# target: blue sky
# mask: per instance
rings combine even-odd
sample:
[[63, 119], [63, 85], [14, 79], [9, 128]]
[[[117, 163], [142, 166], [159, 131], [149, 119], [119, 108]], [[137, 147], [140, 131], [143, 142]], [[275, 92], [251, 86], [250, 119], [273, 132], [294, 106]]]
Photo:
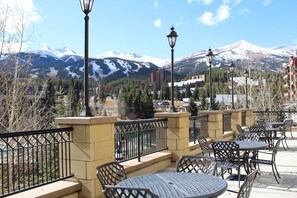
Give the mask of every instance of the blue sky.
[[[297, 14], [296, 10], [297, 6], [297, 0], [95, 0], [93, 8], [90, 14], [90, 45], [89, 52], [91, 57], [109, 51], [137, 53], [162, 59], [170, 59], [170, 49], [166, 36], [169, 32], [172, 24], [175, 28], [178, 37], [175, 49], [175, 57], [180, 58], [202, 50], [207, 50], [209, 46], [215, 48], [230, 44], [240, 40], [244, 40], [263, 47], [268, 47], [297, 45], [297, 31], [296, 24]], [[84, 16], [80, 6], [79, 0], [9, 0], [13, 1], [24, 1], [32, 3], [31, 10], [36, 17], [31, 23], [33, 30], [34, 36], [26, 46], [32, 49], [39, 49], [44, 43], [53, 48], [68, 47], [80, 54], [84, 53]]]

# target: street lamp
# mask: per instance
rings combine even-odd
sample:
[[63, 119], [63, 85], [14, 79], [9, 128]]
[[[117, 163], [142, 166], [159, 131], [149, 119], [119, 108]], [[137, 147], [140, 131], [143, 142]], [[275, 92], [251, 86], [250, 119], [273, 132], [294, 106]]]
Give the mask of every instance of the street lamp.
[[82, 117], [93, 117], [89, 105], [89, 92], [88, 73], [88, 58], [89, 60], [88, 53], [88, 46], [89, 24], [89, 18], [88, 14], [91, 12], [94, 0], [80, 0], [81, 7], [83, 12], [85, 13], [85, 18], [84, 16], [85, 22], [85, 44], [84, 71], [84, 106], [82, 111], [80, 115]]
[[248, 70], [245, 70], [244, 74], [245, 80], [245, 93], [246, 103], [245, 108], [248, 109], [248, 95], [247, 92], [248, 94], [247, 85], [247, 79], [249, 74]]
[[234, 71], [235, 66], [233, 62], [234, 61], [232, 61], [229, 67], [231, 76], [231, 94], [232, 100], [231, 109], [234, 109], [234, 86], [232, 85], [234, 85], [233, 81]]
[[169, 45], [171, 48], [171, 105], [169, 113], [170, 112], [176, 112], [174, 105], [174, 47], [178, 36], [176, 32], [175, 33], [174, 28], [172, 25], [171, 30], [167, 36], [169, 44]]
[[209, 48], [209, 50], [207, 54], [206, 55], [209, 66], [209, 94], [210, 100], [209, 109], [207, 110], [212, 110], [212, 84], [211, 75], [212, 59], [214, 55], [212, 51], [211, 52], [211, 48]]

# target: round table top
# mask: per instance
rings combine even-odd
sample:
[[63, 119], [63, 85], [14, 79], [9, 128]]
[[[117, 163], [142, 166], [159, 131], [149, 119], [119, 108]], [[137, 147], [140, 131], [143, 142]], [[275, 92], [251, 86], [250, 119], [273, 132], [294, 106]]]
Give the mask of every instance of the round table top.
[[122, 181], [117, 184], [117, 186], [135, 187], [144, 188], [150, 189], [153, 193], [157, 194], [160, 198], [171, 198], [194, 197], [202, 197], [200, 198], [216, 197], [220, 195], [226, 191], [227, 187], [226, 181], [219, 177], [212, 176], [212, 175], [193, 173], [181, 173], [171, 172], [169, 173], [160, 173], [150, 174], [129, 178]]
[[265, 142], [251, 141], [234, 141], [239, 145], [239, 149], [242, 150], [256, 150], [265, 149], [267, 148], [267, 144]]

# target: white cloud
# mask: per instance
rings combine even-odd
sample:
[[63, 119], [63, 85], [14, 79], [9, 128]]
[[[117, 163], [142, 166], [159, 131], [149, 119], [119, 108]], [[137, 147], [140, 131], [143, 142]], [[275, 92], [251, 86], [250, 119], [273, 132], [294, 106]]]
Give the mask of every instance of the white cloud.
[[217, 21], [220, 22], [225, 20], [229, 18], [230, 16], [230, 7], [226, 5], [221, 5], [217, 11]]
[[[26, 41], [30, 36], [25, 34], [28, 33], [28, 29], [31, 24], [35, 22], [40, 22], [41, 18], [36, 11], [34, 5], [33, 0], [0, 0], [0, 22], [2, 26], [2, 30], [10, 37], [19, 38], [20, 31], [24, 31], [24, 35], [22, 35]], [[21, 43], [17, 40], [10, 40], [0, 41], [0, 45], [6, 46], [5, 47], [4, 51], [19, 51], [23, 47], [25, 43]], [[4, 24], [1, 22], [5, 22]]]
[[225, 5], [221, 5], [218, 9], [215, 16], [214, 13], [210, 12], [205, 12], [202, 16], [198, 17], [198, 20], [202, 23], [206, 25], [207, 25], [211, 26], [216, 25], [221, 22], [229, 18], [230, 17], [230, 13], [231, 9], [229, 6]]
[[20, 28], [21, 22], [26, 23], [23, 25], [27, 26], [34, 22], [38, 22], [41, 18], [36, 11], [34, 5], [33, 0], [0, 0], [0, 19], [1, 21], [5, 20], [6, 17], [8, 20], [6, 24], [5, 30], [12, 33], [16, 31], [16, 28]]
[[204, 24], [211, 26], [215, 25], [216, 21], [213, 13], [211, 12], [205, 12], [203, 15], [198, 18], [198, 20]]
[[161, 19], [158, 19], [154, 21], [154, 26], [157, 27], [161, 27], [162, 26]]
[[272, 0], [264, 0], [263, 4], [265, 5], [263, 6], [267, 6], [272, 3]]

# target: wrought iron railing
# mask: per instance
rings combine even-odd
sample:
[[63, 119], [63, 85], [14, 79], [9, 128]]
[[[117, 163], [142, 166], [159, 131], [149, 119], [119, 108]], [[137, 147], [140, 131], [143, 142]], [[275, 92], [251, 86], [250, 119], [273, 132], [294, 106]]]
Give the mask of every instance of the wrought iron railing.
[[202, 123], [203, 122], [208, 122], [208, 115], [205, 115], [201, 116], [190, 116], [189, 121], [189, 142], [197, 143], [198, 139], [200, 136], [200, 131]]
[[59, 128], [57, 129], [5, 133], [0, 134], [0, 180], [0, 197], [9, 195], [37, 187], [46, 184], [74, 176], [71, 174], [70, 153], [70, 143], [72, 140], [71, 134], [72, 128]]
[[254, 111], [255, 121], [259, 120], [270, 121], [274, 121], [281, 122], [285, 120], [287, 118], [292, 118], [296, 124], [297, 120], [297, 111]]
[[223, 132], [230, 131], [231, 131], [231, 117], [232, 113], [230, 112], [224, 112], [223, 115]]
[[126, 121], [120, 121], [115, 123], [115, 159], [120, 162], [138, 158], [138, 161], [140, 161], [141, 156], [167, 149], [167, 119], [144, 119], [146, 120]]
[[246, 111], [242, 111], [242, 122], [241, 126], [247, 126], [246, 122], [246, 118], [247, 114]]

